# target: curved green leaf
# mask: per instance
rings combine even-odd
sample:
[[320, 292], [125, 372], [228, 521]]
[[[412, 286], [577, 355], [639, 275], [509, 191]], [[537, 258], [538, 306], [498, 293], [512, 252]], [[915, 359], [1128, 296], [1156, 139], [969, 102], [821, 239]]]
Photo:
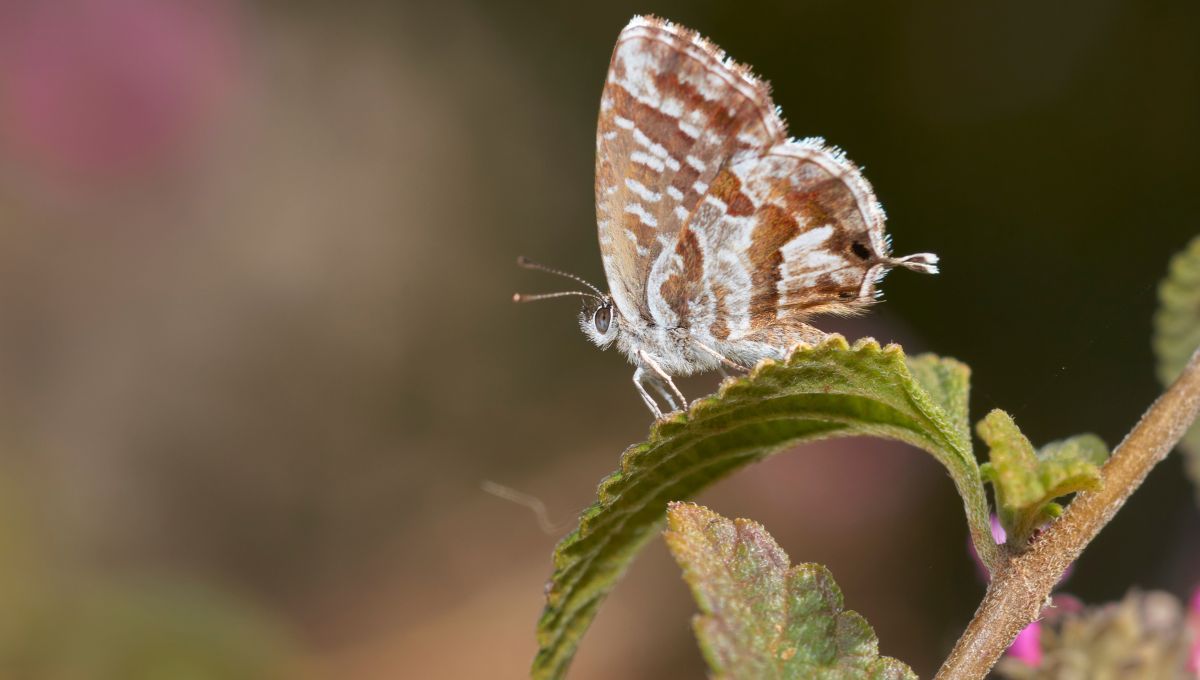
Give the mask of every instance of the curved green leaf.
[[1100, 467], [1108, 457], [1108, 449], [1100, 438], [1092, 434], [1085, 434], [1047, 444], [1037, 453], [1009, 415], [998, 409], [989, 413], [978, 425], [979, 437], [990, 447], [990, 462], [983, 465], [981, 471], [984, 479], [992, 484], [995, 490], [997, 514], [1006, 533], [1008, 546], [1017, 551], [1027, 550], [1029, 537], [1045, 520], [1058, 516], [1062, 508], [1052, 501], [1059, 497], [1098, 486], [1100, 482]]
[[665, 539], [702, 611], [692, 623], [707, 663], [718, 680], [741, 678], [776, 679], [819, 678], [823, 680], [916, 680], [917, 676], [904, 663], [879, 655], [877, 637], [862, 615], [844, 610], [842, 593], [827, 568], [810, 563], [791, 566], [788, 556], [760, 524], [742, 519], [731, 521], [699, 505], [675, 502], [669, 506]]
[[912, 376], [943, 411], [964, 441], [970, 441], [969, 395], [970, 377], [970, 367], [952, 358], [944, 358], [930, 353], [926, 353], [908, 359], [908, 369]]
[[538, 625], [539, 650], [531, 670], [534, 678], [557, 678], [563, 676], [577, 645], [600, 604], [641, 547], [662, 525], [668, 502], [687, 499], [733, 471], [800, 442], [840, 436], [870, 435], [902, 441], [928, 451], [947, 468], [964, 502], [972, 538], [986, 565], [995, 566], [999, 556], [991, 535], [986, 497], [964, 423], [968, 374], [960, 363], [927, 356], [916, 359], [911, 373], [902, 350], [894, 344], [882, 349], [874, 340], [861, 341], [851, 349], [842, 336], [832, 336], [817, 347], [800, 346], [785, 362], [762, 362], [748, 377], [727, 380], [716, 395], [696, 401], [686, 414], [677, 414], [653, 427], [649, 440], [629, 448], [622, 456], [620, 469], [601, 482], [597, 502], [582, 514], [578, 528], [560, 541], [554, 556], [555, 570], [547, 590], [547, 603]]
[[[1178, 376], [1194, 351], [1200, 346], [1200, 237], [1196, 237], [1171, 260], [1167, 276], [1159, 285], [1159, 307], [1154, 319], [1153, 347], [1158, 360], [1157, 371], [1160, 380], [1164, 386], [1171, 384]], [[1197, 490], [1196, 499], [1200, 504], [1200, 423], [1190, 429], [1181, 441], [1180, 446], [1187, 455], [1187, 468]]]

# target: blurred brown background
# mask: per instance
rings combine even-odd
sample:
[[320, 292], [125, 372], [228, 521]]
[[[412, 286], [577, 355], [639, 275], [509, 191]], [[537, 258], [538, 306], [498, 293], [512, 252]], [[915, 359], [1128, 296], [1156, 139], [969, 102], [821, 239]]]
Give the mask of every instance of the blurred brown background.
[[[870, 316], [825, 327], [956, 356], [974, 367], [973, 415], [1004, 406], [1037, 443], [1091, 429], [1114, 445], [1157, 392], [1149, 343], [1155, 288], [1169, 257], [1196, 233], [1200, 146], [1200, 5], [1189, 0], [972, 3], [694, 2], [514, 4], [467, 1], [352, 3], [122, 0], [3, 0], [0, 20], [0, 678], [519, 678], [527, 672], [553, 544], [525, 510], [480, 492], [489, 479], [543, 498], [555, 520], [570, 520], [649, 422], [619, 355], [598, 353], [579, 336], [572, 302], [514, 307], [511, 292], [555, 289], [560, 282], [513, 267], [521, 252], [600, 281], [592, 192], [594, 119], [613, 40], [633, 13], [656, 13], [699, 30], [771, 81], [795, 136], [823, 135], [865, 167], [888, 211], [898, 251], [936, 250], [945, 264], [938, 278], [896, 273], [884, 285], [889, 299]], [[882, 649], [930, 675], [983, 594], [966, 554], [962, 509], [946, 476], [928, 456], [896, 444], [855, 439], [806, 447], [735, 475], [699, 499], [723, 514], [761, 520], [796, 560], [825, 562], [882, 639]], [[573, 678], [693, 678], [705, 673], [688, 626], [694, 606], [661, 544], [653, 543], [605, 605], [576, 658]], [[1200, 579], [1200, 522], [1178, 460], [1169, 460], [1085, 555], [1067, 589], [1088, 601], [1115, 599], [1133, 584], [1185, 592]], [[684, 387], [695, 398], [714, 384], [700, 379]]]

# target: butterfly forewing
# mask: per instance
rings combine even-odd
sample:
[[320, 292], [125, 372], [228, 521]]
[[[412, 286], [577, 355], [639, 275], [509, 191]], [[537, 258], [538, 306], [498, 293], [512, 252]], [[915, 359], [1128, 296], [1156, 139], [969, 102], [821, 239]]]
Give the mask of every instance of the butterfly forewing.
[[753, 78], [745, 68], [729, 62], [719, 50], [693, 32], [656, 19], [636, 18], [619, 34], [601, 101], [597, 138], [596, 200], [600, 244], [609, 285], [618, 310], [626, 317], [661, 327], [677, 327], [685, 320], [658, 295], [647, 296], [648, 287], [681, 286], [681, 281], [652, 280], [652, 270], [663, 272], [672, 261], [684, 267], [689, 256], [683, 229], [720, 172], [734, 162], [759, 156], [784, 140], [786, 133], [764, 83]]

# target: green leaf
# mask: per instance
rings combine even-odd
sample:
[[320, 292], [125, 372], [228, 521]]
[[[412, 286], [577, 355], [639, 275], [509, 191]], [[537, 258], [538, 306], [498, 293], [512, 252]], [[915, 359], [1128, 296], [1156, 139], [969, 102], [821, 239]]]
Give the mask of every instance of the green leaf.
[[1107, 447], [1096, 435], [1086, 434], [1047, 444], [1037, 453], [1008, 414], [1000, 410], [993, 410], [978, 424], [978, 433], [990, 449], [990, 462], [982, 466], [983, 478], [993, 485], [996, 498], [997, 513], [1007, 534], [1007, 544], [1014, 550], [1021, 551], [1027, 548], [1030, 535], [1045, 521], [1058, 516], [1063, 509], [1053, 499], [1079, 491], [1095, 488], [1100, 482], [1100, 467], [1108, 457]]
[[842, 594], [826, 567], [813, 563], [791, 566], [788, 556], [760, 524], [744, 519], [731, 521], [703, 507], [688, 503], [670, 503], [665, 538], [701, 610], [692, 624], [714, 678], [853, 680], [863, 678], [917, 678], [905, 664], [878, 654], [878, 641], [870, 625], [857, 613], [844, 610]]
[[930, 353], [925, 353], [908, 359], [908, 367], [912, 376], [944, 412], [963, 440], [970, 441], [970, 423], [968, 405], [969, 401], [970, 367], [952, 358], [943, 358]]
[[[622, 456], [620, 469], [601, 482], [597, 502], [582, 514], [578, 528], [563, 539], [554, 553], [555, 570], [547, 589], [547, 603], [538, 625], [539, 650], [531, 670], [534, 678], [560, 678], [601, 602], [638, 552], [662, 524], [669, 501], [687, 499], [734, 471], [801, 442], [840, 436], [870, 435], [903, 441], [927, 451], [946, 467], [963, 500], [973, 541], [985, 564], [995, 567], [999, 556], [991, 535], [986, 497], [966, 429], [960, 426], [967, 401], [967, 373], [960, 363], [928, 356], [916, 359], [911, 373], [902, 350], [894, 344], [882, 349], [874, 340], [863, 341], [850, 348], [841, 336], [832, 336], [817, 347], [800, 347], [784, 362], [763, 362], [747, 377], [727, 380], [716, 395], [696, 401], [686, 414], [678, 414], [653, 426], [649, 440], [629, 448]], [[933, 398], [922, 385], [939, 395]]]
[[[1196, 237], [1170, 263], [1167, 277], [1159, 285], [1159, 308], [1155, 316], [1153, 346], [1158, 360], [1157, 371], [1160, 380], [1164, 386], [1171, 384], [1178, 376], [1196, 348], [1200, 346], [1200, 237]], [[1180, 446], [1187, 456], [1185, 465], [1196, 487], [1196, 500], [1200, 504], [1200, 424], [1193, 426], [1183, 437]]]

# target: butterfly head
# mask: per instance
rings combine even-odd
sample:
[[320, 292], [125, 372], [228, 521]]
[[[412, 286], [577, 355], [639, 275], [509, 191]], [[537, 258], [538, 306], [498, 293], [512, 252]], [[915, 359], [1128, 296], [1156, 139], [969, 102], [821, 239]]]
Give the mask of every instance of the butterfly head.
[[616, 339], [620, 329], [620, 315], [609, 295], [602, 295], [598, 298], [585, 300], [579, 319], [581, 328], [588, 339], [602, 349], [607, 349]]
[[513, 297], [514, 302], [528, 302], [545, 299], [573, 296], [584, 297], [584, 304], [579, 317], [582, 330], [589, 340], [604, 350], [616, 340], [620, 326], [620, 315], [610, 295], [602, 292], [596, 287], [580, 277], [536, 263], [524, 257], [518, 257], [517, 265], [529, 269], [535, 269], [569, 278], [587, 287], [591, 291], [566, 291], [529, 295], [517, 293]]

